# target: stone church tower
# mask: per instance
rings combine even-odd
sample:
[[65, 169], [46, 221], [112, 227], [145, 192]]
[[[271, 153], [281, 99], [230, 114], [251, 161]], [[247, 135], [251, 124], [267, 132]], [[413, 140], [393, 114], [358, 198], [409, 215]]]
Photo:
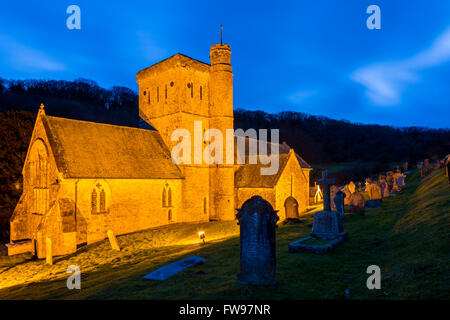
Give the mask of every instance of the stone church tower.
[[[180, 222], [185, 221], [233, 220], [235, 212], [234, 198], [234, 165], [218, 164], [209, 165], [202, 161], [194, 161], [195, 145], [198, 154], [201, 145], [201, 154], [209, 143], [203, 142], [194, 143], [194, 135], [199, 139], [209, 129], [219, 129], [225, 138], [226, 129], [233, 129], [233, 77], [231, 63], [231, 50], [228, 44], [217, 44], [210, 47], [210, 64], [205, 63], [178, 53], [137, 73], [137, 81], [139, 85], [139, 111], [141, 118], [158, 130], [170, 151], [179, 141], [171, 141], [172, 132], [176, 129], [185, 129], [190, 132], [192, 139], [191, 149], [192, 163], [179, 165], [185, 178], [182, 187], [183, 207], [179, 216]], [[194, 130], [194, 122], [201, 121], [201, 129], [197, 126]], [[225, 159], [225, 144], [223, 154]]]

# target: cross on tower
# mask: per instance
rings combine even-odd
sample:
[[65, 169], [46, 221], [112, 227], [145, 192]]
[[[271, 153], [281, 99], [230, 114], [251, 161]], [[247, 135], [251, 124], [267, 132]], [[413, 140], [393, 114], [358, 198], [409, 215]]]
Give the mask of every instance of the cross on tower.
[[330, 194], [330, 185], [334, 184], [336, 179], [332, 178], [328, 178], [328, 170], [324, 170], [322, 173], [322, 179], [319, 179], [318, 182], [322, 187], [324, 200], [323, 201], [323, 210], [326, 211], [331, 211]]

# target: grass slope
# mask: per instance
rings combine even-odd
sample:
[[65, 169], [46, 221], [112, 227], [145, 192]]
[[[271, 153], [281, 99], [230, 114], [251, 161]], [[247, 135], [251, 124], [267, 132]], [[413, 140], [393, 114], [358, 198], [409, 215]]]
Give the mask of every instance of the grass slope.
[[[349, 234], [349, 240], [332, 252], [324, 255], [316, 255], [311, 253], [289, 254], [287, 248], [288, 243], [307, 235], [311, 231], [312, 213], [305, 215], [302, 223], [278, 227], [277, 236], [277, 275], [282, 285], [275, 287], [256, 287], [235, 284], [239, 269], [239, 239], [235, 222], [206, 224], [201, 226], [189, 225], [166, 229], [162, 234], [155, 231], [148, 231], [120, 237], [119, 242], [123, 250], [119, 252], [112, 251], [106, 241], [88, 247], [68, 257], [58, 258], [53, 266], [47, 266], [41, 261], [26, 262], [18, 265], [0, 268], [0, 299], [212, 299], [448, 299], [450, 295], [450, 268], [448, 263], [450, 254], [449, 228], [450, 220], [450, 193], [443, 170], [436, 170], [422, 182], [416, 171], [407, 177], [408, 186], [402, 194], [384, 200], [380, 208], [368, 210], [365, 216], [346, 214], [345, 229]], [[195, 254], [208, 259], [205, 264], [187, 269], [165, 281], [141, 280], [142, 276], [163, 265]], [[65, 269], [72, 264], [77, 264], [81, 267], [82, 277], [81, 290], [67, 290]], [[366, 286], [366, 268], [372, 264], [379, 265], [382, 273], [381, 290], [368, 290]], [[195, 233], [204, 228], [208, 237], [216, 234], [216, 239], [203, 246], [198, 243]], [[170, 247], [155, 247], [162, 244], [178, 244]]]

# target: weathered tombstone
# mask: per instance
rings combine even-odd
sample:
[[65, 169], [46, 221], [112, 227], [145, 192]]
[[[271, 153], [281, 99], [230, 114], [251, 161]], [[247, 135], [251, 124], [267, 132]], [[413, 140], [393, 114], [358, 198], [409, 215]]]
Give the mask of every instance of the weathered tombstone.
[[397, 176], [397, 181], [396, 181], [398, 186], [402, 188], [406, 187], [405, 186], [405, 175], [402, 173]]
[[356, 186], [354, 182], [352, 180], [348, 185], [348, 191], [349, 189], [350, 193], [354, 193], [356, 190]]
[[394, 172], [390, 171], [388, 173], [387, 171], [386, 180], [387, 184], [388, 182], [389, 190], [393, 190], [392, 189], [394, 185], [394, 176], [393, 178]]
[[[331, 201], [333, 202], [335, 209], [337, 201], [339, 206], [342, 198], [342, 208], [343, 206], [343, 196], [346, 195], [336, 187], [337, 190], [332, 199], [331, 197], [330, 184], [335, 183], [335, 179], [328, 178], [328, 171], [323, 171], [322, 179], [318, 181], [323, 185], [324, 195], [324, 206], [323, 211], [316, 212], [314, 216], [313, 229], [311, 233], [312, 236], [325, 240], [338, 238], [342, 236], [343, 229], [343, 225], [341, 215], [337, 214], [336, 210], [332, 210]], [[335, 203], [335, 199], [338, 193], [340, 193], [337, 200]], [[335, 187], [333, 185], [331, 188]], [[343, 213], [343, 207], [342, 210]]]
[[51, 238], [47, 237], [46, 238], [46, 264], [52, 265], [53, 263], [53, 258], [52, 260], [53, 255], [52, 254], [52, 242]]
[[315, 237], [324, 240], [330, 240], [335, 239], [341, 236], [343, 225], [341, 217], [337, 213], [336, 211], [320, 211], [315, 213], [314, 217], [313, 228], [312, 232], [310, 234]]
[[354, 192], [350, 197], [349, 202], [349, 211], [357, 213], [361, 215], [364, 215], [365, 207], [365, 202], [364, 198], [362, 194], [358, 192]]
[[351, 194], [352, 194], [350, 190], [349, 191], [348, 186], [347, 186], [345, 187], [344, 187], [341, 191], [345, 193], [344, 204], [344, 205], [348, 205], [348, 200]]
[[335, 197], [337, 192], [341, 190], [335, 185], [332, 185], [330, 188], [330, 204], [332, 212], [337, 210], [335, 205], [334, 200]]
[[382, 197], [385, 198], [389, 197], [390, 193], [389, 192], [389, 187], [386, 181], [387, 180], [383, 180], [379, 183], [380, 189], [381, 187]]
[[112, 230], [108, 230], [107, 233], [108, 238], [112, 249], [118, 251], [120, 251], [120, 246], [118, 244], [117, 239], [114, 234]]
[[266, 285], [277, 284], [276, 271], [276, 230], [279, 217], [268, 201], [259, 196], [254, 196], [246, 201], [238, 211], [236, 217], [240, 226], [240, 272], [238, 276], [238, 282], [243, 284]]
[[340, 224], [340, 228], [339, 229], [341, 233], [343, 230], [344, 210], [344, 200], [346, 197], [346, 193], [345, 193], [342, 191], [338, 191], [334, 199], [337, 214], [338, 214]]

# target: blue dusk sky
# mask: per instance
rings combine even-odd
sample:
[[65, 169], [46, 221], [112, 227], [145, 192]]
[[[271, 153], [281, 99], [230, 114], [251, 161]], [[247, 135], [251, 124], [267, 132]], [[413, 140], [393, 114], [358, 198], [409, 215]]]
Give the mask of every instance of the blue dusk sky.
[[[224, 24], [224, 42], [231, 45], [234, 76], [234, 108], [275, 112], [289, 110], [357, 122], [407, 126], [450, 127], [450, 0], [384, 0], [232, 1], [155, 1], [151, 0], [139, 1], [17, 1], [3, 1], [0, 10], [0, 77], [8, 79], [50, 79], [71, 80], [81, 77], [91, 79], [108, 88], [114, 85], [126, 86], [137, 91], [135, 76], [137, 71], [179, 52], [208, 63], [210, 45], [219, 42], [219, 25]], [[81, 9], [81, 30], [70, 30], [66, 27], [67, 7], [76, 3]], [[367, 7], [374, 4], [381, 8], [381, 30], [370, 30], [366, 27]]]

